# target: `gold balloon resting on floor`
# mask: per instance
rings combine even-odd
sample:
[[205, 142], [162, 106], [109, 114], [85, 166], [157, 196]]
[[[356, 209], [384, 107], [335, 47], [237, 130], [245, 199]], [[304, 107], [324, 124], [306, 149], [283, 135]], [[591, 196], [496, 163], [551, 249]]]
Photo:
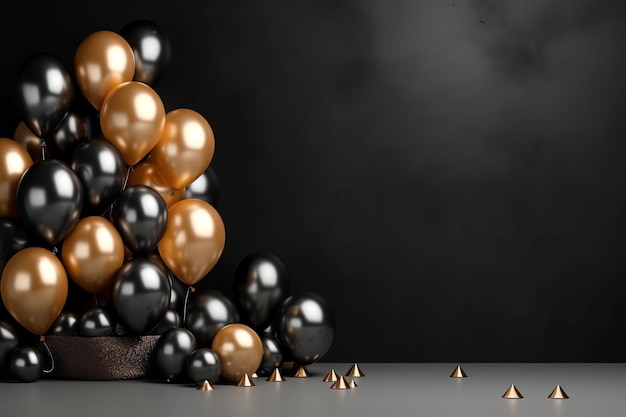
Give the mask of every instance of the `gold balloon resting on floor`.
[[261, 340], [254, 330], [247, 326], [238, 323], [228, 325], [219, 330], [213, 340], [212, 345], [212, 350], [216, 353], [220, 360], [221, 368], [221, 375], [228, 380], [236, 383], [240, 381], [245, 374], [250, 375], [256, 371], [260, 365], [263, 358], [263, 346]]

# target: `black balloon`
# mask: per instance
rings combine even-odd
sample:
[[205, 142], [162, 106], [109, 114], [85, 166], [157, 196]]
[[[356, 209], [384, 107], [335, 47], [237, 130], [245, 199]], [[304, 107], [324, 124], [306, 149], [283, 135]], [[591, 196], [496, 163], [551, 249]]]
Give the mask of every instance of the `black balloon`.
[[167, 205], [159, 193], [149, 187], [142, 185], [137, 185], [126, 188], [119, 196], [113, 207], [112, 214], [113, 223], [119, 232], [125, 244], [135, 256], [145, 256], [154, 250], [165, 231], [168, 215]]
[[196, 339], [191, 332], [183, 328], [175, 328], [167, 331], [160, 337], [155, 348], [156, 361], [159, 372], [166, 378], [168, 382], [174, 378], [184, 374], [186, 367], [186, 361], [189, 355], [195, 351], [197, 347]]
[[241, 261], [235, 272], [233, 280], [233, 287], [234, 301], [243, 317], [255, 330], [262, 331], [273, 321], [275, 314], [281, 304], [288, 295], [289, 289], [289, 284], [284, 264], [276, 255], [266, 252], [258, 252], [249, 255]]
[[112, 294], [112, 302], [119, 321], [126, 331], [132, 334], [149, 334], [163, 318], [168, 308], [170, 293], [170, 284], [166, 274], [161, 267], [144, 258], [137, 258], [126, 263], [120, 268], [113, 279]]
[[43, 367], [41, 353], [33, 347], [25, 346], [27, 347], [22, 347], [14, 351], [10, 357], [8, 366], [11, 374], [18, 379], [25, 382], [32, 382], [37, 380], [41, 376]]
[[147, 20], [138, 20], [130, 23], [123, 27], [119, 33], [129, 44], [133, 50], [135, 58], [135, 71], [134, 80], [142, 82], [149, 85], [154, 85], [162, 78], [166, 71], [170, 61], [171, 53], [171, 47], [169, 39], [159, 26], [152, 22]]
[[283, 303], [276, 322], [276, 331], [279, 342], [285, 351], [290, 354], [297, 363], [304, 365], [318, 361], [328, 350], [333, 342], [335, 330], [335, 319], [333, 311], [323, 298], [316, 294], [310, 293], [302, 293], [290, 297]]
[[91, 131], [90, 120], [88, 117], [80, 115], [71, 111], [60, 124], [55, 132], [46, 138], [46, 145], [54, 158], [62, 160], [69, 163], [71, 159], [72, 154], [78, 145], [85, 140], [90, 138]]
[[85, 209], [97, 214], [102, 214], [113, 202], [122, 190], [126, 168], [120, 153], [109, 141], [102, 139], [91, 139], [80, 144], [73, 153], [71, 167], [76, 173], [82, 184], [85, 198], [84, 203]]
[[209, 203], [213, 206], [217, 205], [219, 197], [219, 183], [215, 171], [210, 167], [188, 186], [185, 190], [184, 198], [188, 199], [191, 198], [199, 199]]
[[220, 361], [217, 355], [211, 350], [207, 348], [200, 348], [192, 353], [187, 359], [186, 364], [186, 373], [193, 383], [199, 383], [205, 380], [212, 384], [220, 377]]
[[172, 309], [168, 309], [165, 314], [163, 318], [159, 323], [153, 332], [155, 334], [159, 335], [173, 328], [177, 328], [181, 326], [182, 322], [180, 315], [176, 311]]
[[168, 273], [171, 279], [172, 288], [170, 298], [170, 308], [179, 312], [182, 312], [184, 301], [188, 287], [175, 277], [168, 270]]
[[193, 333], [198, 343], [198, 347], [210, 347], [215, 334], [223, 327], [229, 324], [234, 323], [239, 321], [237, 311], [233, 303], [221, 293], [215, 290], [208, 290], [201, 293], [197, 292], [191, 296], [188, 302], [185, 323], [185, 327]]
[[283, 356], [280, 345], [276, 338], [274, 336], [267, 334], [261, 335], [261, 339], [263, 346], [264, 352], [263, 356], [262, 361], [259, 367], [259, 371], [263, 374], [270, 373], [275, 367], [280, 367], [283, 361]]
[[59, 160], [46, 160], [34, 164], [24, 173], [18, 187], [17, 196], [17, 202], [18, 210], [27, 228], [40, 236], [49, 244], [56, 245], [62, 241], [70, 232], [78, 221], [83, 205], [83, 191], [79, 179], [69, 166]]
[[29, 57], [23, 61], [18, 70], [18, 75], [16, 85], [16, 95], [17, 107], [25, 124], [35, 135], [42, 138], [55, 131], [60, 122], [65, 118], [72, 103], [74, 92], [73, 84], [65, 67], [54, 57], [44, 54], [37, 54]]
[[0, 373], [4, 372], [7, 367], [8, 361], [11, 355], [17, 348], [19, 344], [19, 340], [17, 335], [15, 331], [12, 326], [8, 323], [4, 321], [0, 321]]
[[50, 326], [49, 334], [53, 335], [64, 336], [75, 336], [78, 331], [78, 319], [75, 314], [70, 312], [65, 311], [61, 312], [51, 327]]
[[1, 274], [8, 260], [16, 253], [29, 245], [29, 239], [27, 233], [15, 219], [7, 218], [0, 218], [0, 274]]
[[81, 316], [78, 326], [78, 332], [80, 336], [88, 337], [109, 336], [114, 333], [115, 325], [114, 321], [110, 313], [102, 307], [97, 306], [89, 309]]

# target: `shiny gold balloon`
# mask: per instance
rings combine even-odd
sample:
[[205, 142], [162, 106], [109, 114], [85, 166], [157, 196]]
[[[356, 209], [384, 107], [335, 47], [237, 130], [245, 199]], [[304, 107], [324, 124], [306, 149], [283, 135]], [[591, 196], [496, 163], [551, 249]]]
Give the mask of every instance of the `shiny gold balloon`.
[[130, 166], [137, 164], [156, 144], [163, 129], [166, 118], [164, 105], [157, 93], [151, 88], [145, 84], [137, 82], [128, 82], [117, 86], [106, 98], [101, 108], [100, 119], [103, 136], [113, 144], [120, 152], [125, 163]]
[[148, 160], [137, 164], [130, 173], [127, 186], [140, 185], [148, 186], [158, 192], [164, 200], [168, 208], [183, 198], [185, 191], [185, 189], [175, 190], [168, 186], [156, 168], [151, 160]]
[[112, 224], [104, 218], [96, 216], [90, 216], [79, 221], [65, 240], [62, 247], [62, 261], [68, 274], [78, 285], [89, 293], [96, 294], [106, 291], [110, 287], [114, 276], [124, 261], [124, 245], [120, 234]]
[[[38, 137], [26, 126], [24, 122], [20, 122], [17, 127], [14, 133], [14, 140], [18, 142], [29, 154], [34, 162], [38, 162], [42, 160], [42, 149], [41, 144], [42, 140]], [[44, 151], [47, 159], [51, 158], [47, 147], [44, 147]]]
[[16, 203], [17, 195], [17, 190], [21, 177], [28, 168], [33, 165], [32, 159], [28, 153], [17, 141], [5, 138], [0, 138], [0, 217], [18, 217], [18, 212]]
[[0, 292], [5, 306], [12, 316], [24, 327], [36, 335], [41, 335], [45, 333], [55, 320], [65, 304], [68, 291], [68, 282], [66, 273], [61, 262], [49, 251], [42, 248], [33, 247], [24, 249], [13, 256], [7, 263], [2, 274]]
[[123, 37], [111, 31], [99, 31], [90, 35], [81, 42], [75, 54], [74, 65], [76, 80], [83, 94], [96, 109], [100, 110], [105, 98], [115, 87], [124, 82], [132, 80], [135, 72], [135, 59], [132, 49]]
[[224, 224], [218, 212], [209, 204], [203, 201], [195, 199], [185, 199], [173, 205], [169, 210], [167, 225], [163, 236], [158, 244], [159, 253], [167, 267], [184, 283], [191, 286], [200, 280], [210, 271], [220, 258], [225, 242], [225, 231]]
[[167, 113], [165, 125], [157, 144], [151, 152], [151, 158], [168, 185], [174, 189], [181, 189], [189, 185], [203, 173], [208, 167], [214, 154], [215, 144], [213, 132], [209, 124], [203, 116], [191, 109], [179, 109]]
[[232, 382], [238, 382], [244, 374], [252, 375], [259, 367], [263, 358], [263, 345], [259, 337], [254, 330], [243, 324], [236, 323], [227, 325], [218, 331], [213, 340], [211, 349], [216, 353], [220, 360], [222, 376]]

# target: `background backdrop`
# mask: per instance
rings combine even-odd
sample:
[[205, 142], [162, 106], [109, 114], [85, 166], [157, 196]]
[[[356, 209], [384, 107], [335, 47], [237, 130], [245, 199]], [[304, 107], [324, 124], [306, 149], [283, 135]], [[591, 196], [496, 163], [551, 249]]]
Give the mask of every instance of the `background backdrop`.
[[57, 55], [71, 71], [75, 49], [86, 36], [98, 30], [117, 31], [135, 19], [153, 20], [169, 34], [173, 50], [170, 71], [156, 88], [168, 110], [187, 106], [206, 116], [216, 135], [216, 153], [212, 165], [220, 179], [221, 195], [217, 207], [226, 223], [227, 243], [221, 261], [201, 284], [231, 294], [231, 277], [240, 259], [259, 248], [276, 253], [288, 266], [293, 289], [315, 291], [332, 303], [339, 321], [336, 339], [325, 361], [626, 361], [626, 256], [626, 5], [620, 0], [545, 0], [259, 1], [0, 1], [0, 136], [11, 137], [19, 121], [10, 92], [18, 64], [27, 56], [39, 51]]

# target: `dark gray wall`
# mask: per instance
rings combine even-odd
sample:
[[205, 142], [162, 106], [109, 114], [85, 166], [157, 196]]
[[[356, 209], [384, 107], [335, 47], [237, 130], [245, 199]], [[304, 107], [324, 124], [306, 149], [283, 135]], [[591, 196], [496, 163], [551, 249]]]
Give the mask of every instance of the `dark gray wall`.
[[74, 52], [83, 37], [99, 29], [117, 30], [138, 17], [153, 20], [171, 35], [174, 59], [167, 77], [156, 88], [169, 110], [185, 106], [201, 112], [215, 128], [217, 147], [213, 164], [223, 188], [218, 208], [226, 223], [227, 245], [221, 261], [202, 285], [230, 292], [230, 279], [238, 262], [252, 250], [272, 250], [286, 262], [295, 289], [318, 292], [334, 306], [338, 320], [336, 343], [325, 359], [340, 361], [626, 361], [626, 256], [626, 6], [619, 0], [285, 1], [183, 1], [167, 2], [110, 0], [106, 2], [55, 2], [1, 1], [0, 6], [0, 135], [11, 136], [18, 120], [8, 92], [17, 66], [28, 54], [41, 51], [56, 54], [70, 67]]

